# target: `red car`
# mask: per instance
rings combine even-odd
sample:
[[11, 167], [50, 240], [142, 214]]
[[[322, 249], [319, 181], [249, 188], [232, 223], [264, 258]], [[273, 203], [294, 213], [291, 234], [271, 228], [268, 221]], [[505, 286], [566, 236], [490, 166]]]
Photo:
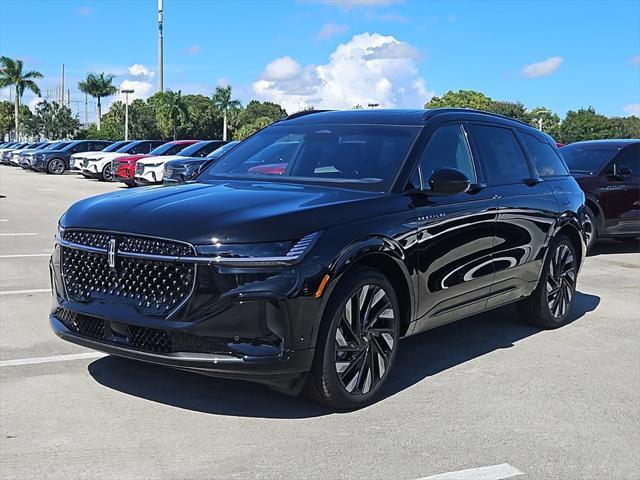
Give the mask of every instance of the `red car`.
[[112, 170], [115, 173], [114, 180], [122, 182], [131, 187], [135, 186], [134, 176], [136, 163], [139, 159], [154, 156], [167, 156], [174, 155], [188, 146], [199, 142], [199, 140], [178, 140], [166, 143], [156, 148], [145, 155], [132, 155], [118, 158], [113, 161]]
[[584, 228], [587, 239], [587, 248], [592, 247], [597, 237], [620, 238], [632, 238], [640, 235], [640, 139], [628, 139], [626, 140], [600, 140], [577, 142], [564, 146], [560, 150], [570, 170], [585, 194], [586, 216]]

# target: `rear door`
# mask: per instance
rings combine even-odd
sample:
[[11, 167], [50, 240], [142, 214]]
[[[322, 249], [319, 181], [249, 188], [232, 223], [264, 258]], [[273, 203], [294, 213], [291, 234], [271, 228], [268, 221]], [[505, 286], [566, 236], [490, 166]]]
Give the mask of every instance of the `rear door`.
[[[640, 142], [628, 146], [621, 150], [612, 160], [603, 172], [607, 182], [600, 192], [600, 200], [605, 216], [605, 235], [617, 236], [622, 235], [635, 235], [640, 234]], [[620, 175], [621, 167], [626, 167], [632, 171], [630, 175]]]
[[558, 205], [552, 186], [540, 176], [527, 160], [523, 146], [518, 139], [515, 130], [502, 124], [474, 123], [471, 129], [474, 144], [477, 148], [487, 184], [498, 189], [497, 204], [498, 209], [495, 244], [492, 250], [492, 260], [495, 276], [487, 308], [491, 308], [514, 300], [529, 294], [535, 288], [541, 269], [548, 235], [557, 217]]
[[428, 190], [428, 180], [433, 171], [445, 167], [455, 168], [465, 173], [474, 185], [468, 193], [444, 196], [415, 196], [414, 205], [416, 211], [419, 265], [418, 271], [419, 285], [418, 320], [415, 331], [426, 329], [484, 311], [493, 278], [491, 255], [494, 241], [497, 204], [494, 192], [489, 188], [483, 188], [481, 174], [476, 167], [468, 141], [466, 130], [461, 122], [439, 124], [433, 131], [423, 152], [412, 182], [421, 184], [423, 190]]

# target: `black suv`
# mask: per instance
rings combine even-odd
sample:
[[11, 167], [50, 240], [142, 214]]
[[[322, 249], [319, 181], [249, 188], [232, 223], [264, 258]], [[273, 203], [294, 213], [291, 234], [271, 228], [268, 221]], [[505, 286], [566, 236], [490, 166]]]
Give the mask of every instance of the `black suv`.
[[373, 401], [392, 372], [400, 338], [516, 301], [523, 318], [543, 328], [555, 328], [567, 322], [585, 249], [583, 229], [584, 194], [570, 175], [551, 138], [529, 126], [500, 116], [466, 109], [306, 112], [286, 118], [249, 137], [201, 173], [195, 182], [107, 194], [77, 202], [62, 216], [50, 268], [56, 297], [49, 321], [57, 335], [69, 341], [117, 355], [216, 376], [248, 379], [294, 395], [302, 391], [336, 409], [358, 408]]
[[100, 151], [114, 142], [98, 140], [79, 140], [70, 142], [58, 150], [44, 150], [37, 152], [32, 168], [37, 171], [45, 172], [51, 174], [61, 174], [70, 169], [70, 158], [72, 154], [83, 152]]

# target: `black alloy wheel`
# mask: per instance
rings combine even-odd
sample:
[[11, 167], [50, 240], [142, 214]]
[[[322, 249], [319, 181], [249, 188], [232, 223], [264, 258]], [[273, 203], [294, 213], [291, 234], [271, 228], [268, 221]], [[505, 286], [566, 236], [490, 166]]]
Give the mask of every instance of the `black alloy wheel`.
[[112, 172], [111, 165], [109, 162], [103, 169], [102, 171], [101, 178], [99, 178], [103, 181], [109, 182], [113, 181], [113, 176]]
[[586, 241], [587, 251], [590, 251], [595, 243], [597, 235], [597, 221], [594, 212], [590, 208], [586, 207], [585, 212], [585, 217], [583, 221], [583, 227], [585, 235]]
[[344, 410], [363, 407], [373, 402], [389, 375], [397, 353], [400, 334], [401, 318], [398, 300], [392, 285], [380, 271], [367, 267], [354, 267], [335, 287], [326, 305], [318, 334], [313, 364], [305, 388], [305, 393], [313, 399], [335, 409]]
[[58, 175], [63, 174], [66, 168], [65, 162], [61, 159], [53, 159], [48, 163], [47, 168], [47, 173]]
[[547, 301], [549, 310], [555, 318], [562, 318], [567, 312], [574, 295], [576, 277], [574, 256], [567, 244], [561, 244], [556, 250], [551, 262], [547, 278]]

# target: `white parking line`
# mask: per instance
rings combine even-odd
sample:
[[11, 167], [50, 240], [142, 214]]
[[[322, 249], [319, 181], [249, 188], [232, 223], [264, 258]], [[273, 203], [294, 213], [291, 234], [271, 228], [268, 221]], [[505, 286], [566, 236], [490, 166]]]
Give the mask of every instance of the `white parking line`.
[[500, 480], [510, 478], [525, 474], [509, 464], [505, 463], [503, 464], [469, 469], [439, 474], [419, 479], [420, 480]]
[[48, 257], [52, 254], [48, 253], [41, 253], [37, 254], [16, 254], [4, 255], [0, 255], [0, 258], [17, 258], [38, 257]]
[[51, 289], [49, 288], [45, 288], [47, 289], [42, 289], [20, 290], [10, 290], [0, 291], [0, 296], [13, 295], [25, 295], [39, 293], [50, 293]]
[[35, 236], [38, 234], [36, 233], [0, 233], [0, 236]]
[[107, 354], [99, 352], [91, 352], [89, 353], [85, 353], [65, 355], [46, 357], [38, 357], [21, 359], [0, 361], [0, 367], [27, 365], [46, 363], [62, 362], [85, 359], [91, 359], [100, 358], [106, 356]]
[[6, 222], [9, 220], [7, 219], [0, 219], [0, 222]]

